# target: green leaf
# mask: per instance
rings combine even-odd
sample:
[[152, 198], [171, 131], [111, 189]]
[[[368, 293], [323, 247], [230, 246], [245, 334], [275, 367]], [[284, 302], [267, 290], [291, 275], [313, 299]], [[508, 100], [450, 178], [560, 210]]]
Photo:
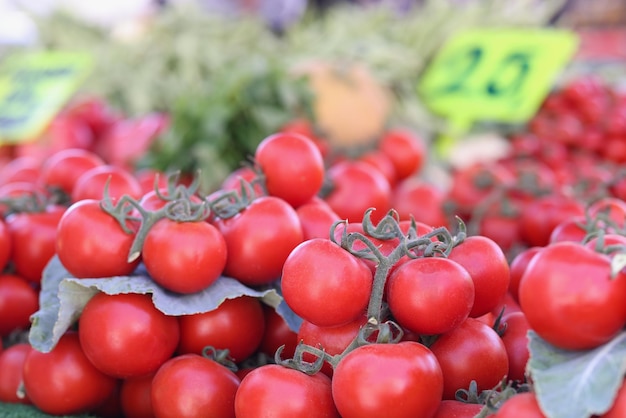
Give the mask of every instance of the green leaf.
[[530, 359], [527, 367], [532, 379], [539, 403], [545, 415], [549, 418], [586, 418], [602, 414], [610, 409], [618, 390], [622, 385], [626, 371], [626, 332], [622, 332], [606, 344], [590, 350], [574, 351], [560, 349], [546, 342], [533, 331], [529, 331], [529, 340]]
[[34, 348], [42, 352], [50, 352], [61, 337], [78, 319], [85, 305], [98, 291], [112, 295], [130, 293], [151, 294], [155, 307], [167, 315], [179, 316], [207, 312], [217, 308], [224, 300], [244, 296], [259, 297], [263, 302], [275, 308], [291, 325], [298, 319], [286, 317], [290, 313], [285, 308], [282, 297], [275, 288], [260, 290], [250, 288], [235, 279], [222, 276], [209, 287], [199, 292], [185, 295], [172, 292], [161, 287], [138, 268], [138, 275], [88, 279], [73, 278], [62, 265], [56, 255], [47, 265], [43, 275], [40, 297], [40, 308], [33, 316], [33, 321], [29, 334], [29, 341]]

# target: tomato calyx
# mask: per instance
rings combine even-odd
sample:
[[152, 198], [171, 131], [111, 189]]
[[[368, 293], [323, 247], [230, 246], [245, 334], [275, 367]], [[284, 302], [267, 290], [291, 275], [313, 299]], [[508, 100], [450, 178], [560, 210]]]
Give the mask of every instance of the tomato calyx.
[[0, 203], [4, 217], [14, 213], [43, 213], [52, 205], [60, 205], [67, 206], [67, 202], [62, 194], [50, 193], [43, 191], [30, 191], [19, 195], [0, 198]]
[[230, 355], [230, 351], [227, 349], [217, 349], [212, 346], [207, 346], [203, 348], [201, 355], [225, 367], [235, 373], [238, 369], [237, 365]]
[[236, 190], [222, 191], [213, 199], [206, 199], [212, 213], [216, 216], [222, 219], [228, 219], [234, 217], [250, 205], [259, 194], [255, 191], [255, 187], [260, 187], [263, 192], [265, 190], [264, 177], [260, 174], [250, 181], [240, 178], [239, 183], [240, 187]]
[[[285, 347], [285, 345], [280, 346], [276, 351], [274, 360], [276, 364], [302, 372], [309, 375], [312, 375], [320, 372], [325, 362], [329, 362], [333, 365], [333, 356], [328, 355], [323, 349], [311, 346], [300, 341], [296, 347], [292, 358], [286, 359], [282, 359], [281, 355]], [[303, 359], [306, 353], [315, 359], [311, 362]]]

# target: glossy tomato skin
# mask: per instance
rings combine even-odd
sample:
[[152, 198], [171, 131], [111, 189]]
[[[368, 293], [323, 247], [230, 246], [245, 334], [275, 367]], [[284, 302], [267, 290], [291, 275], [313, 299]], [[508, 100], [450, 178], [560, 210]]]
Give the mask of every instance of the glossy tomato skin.
[[224, 275], [237, 279], [246, 285], [255, 286], [271, 283], [280, 277], [282, 267], [290, 252], [303, 241], [303, 236], [301, 224], [296, 212], [286, 201], [274, 196], [264, 196], [254, 199], [251, 204], [233, 217], [225, 219], [218, 218], [213, 222], [224, 236], [227, 246], [228, 257], [224, 271]]
[[304, 319], [318, 326], [339, 326], [355, 320], [365, 313], [371, 292], [373, 279], [371, 271], [366, 264], [338, 245], [327, 239], [317, 238], [303, 242], [294, 249], [284, 263], [281, 284], [284, 299], [294, 312]]
[[319, 192], [323, 184], [325, 168], [322, 155], [311, 139], [296, 133], [281, 132], [271, 135], [263, 139], [256, 148], [254, 159], [264, 174], [267, 191], [269, 195], [280, 197], [295, 208], [308, 201]]
[[237, 418], [260, 418], [270, 416], [274, 418], [310, 417], [315, 418], [339, 418], [332, 396], [330, 379], [322, 373], [308, 375], [297, 370], [274, 364], [269, 364], [254, 369], [243, 378], [235, 398], [235, 410]]
[[12, 244], [12, 252], [11, 259], [17, 274], [34, 283], [40, 283], [43, 271], [46, 265], [55, 253], [57, 230], [58, 225], [67, 208], [59, 205], [51, 205], [42, 212], [24, 212], [11, 214], [5, 220]]
[[303, 232], [303, 240], [315, 238], [324, 238], [329, 239], [331, 227], [335, 222], [341, 220], [338, 214], [322, 199], [316, 198], [299, 206], [296, 210], [298, 216], [300, 220]]
[[75, 183], [82, 174], [92, 168], [106, 164], [104, 160], [96, 154], [90, 151], [82, 149], [71, 148], [64, 150], [58, 151], [45, 161], [41, 169], [39, 182], [46, 186], [58, 188], [70, 196], [73, 190]]
[[474, 303], [474, 283], [468, 271], [455, 261], [446, 258], [430, 257], [411, 259], [404, 263], [393, 272], [388, 279], [387, 296], [387, 301], [392, 314], [400, 325], [417, 334], [434, 335], [446, 332], [456, 327], [468, 317]]
[[155, 373], [148, 374], [132, 378], [124, 379], [121, 384], [120, 393], [120, 398], [121, 408], [125, 418], [145, 418], [154, 416], [151, 398], [152, 380]]
[[327, 177], [332, 186], [331, 191], [324, 198], [333, 210], [343, 219], [353, 222], [361, 222], [367, 209], [372, 208], [376, 209], [372, 214], [372, 220], [376, 222], [383, 218], [391, 207], [391, 187], [388, 181], [380, 171], [373, 170], [369, 164], [359, 161], [346, 160], [333, 164], [327, 171]]
[[470, 317], [457, 327], [447, 333], [440, 335], [430, 348], [436, 357], [442, 369], [444, 382], [443, 399], [455, 399], [455, 394], [458, 389], [468, 389], [471, 381], [475, 379], [479, 391], [491, 389], [497, 385], [508, 372], [508, 358], [505, 346], [498, 334], [489, 326], [478, 320]]
[[156, 371], [161, 365], [173, 355], [179, 341], [179, 325], [176, 317], [168, 316], [155, 308], [149, 295], [131, 293], [127, 294], [109, 295], [99, 292], [87, 302], [79, 320], [79, 332], [80, 342], [86, 356], [100, 371], [116, 378], [126, 378], [139, 376]]
[[519, 285], [522, 277], [528, 265], [532, 259], [543, 247], [528, 247], [516, 255], [510, 262], [510, 273], [509, 292], [515, 301], [519, 303]]
[[415, 133], [405, 128], [391, 129], [384, 133], [378, 145], [378, 147], [382, 153], [389, 157], [395, 167], [396, 177], [398, 180], [402, 180], [420, 171], [424, 164], [426, 159], [426, 149], [425, 144], [422, 139]]
[[71, 205], [65, 212], [58, 223], [56, 246], [56, 251], [62, 264], [75, 278], [91, 278], [121, 276], [128, 275], [133, 272], [139, 263], [139, 258], [132, 262], [127, 262], [134, 235], [125, 232], [114, 218], [102, 210], [98, 200], [86, 199]]
[[206, 346], [211, 346], [217, 349], [228, 349], [230, 357], [237, 362], [241, 362], [254, 353], [261, 343], [265, 330], [265, 320], [262, 305], [258, 299], [247, 296], [243, 296], [225, 300], [216, 308], [207, 312], [190, 315], [179, 316], [180, 330], [180, 340], [176, 353], [181, 354], [192, 353], [201, 354]]
[[206, 415], [210, 410], [211, 416], [227, 418], [235, 418], [235, 397], [241, 380], [231, 371], [217, 362], [197, 354], [186, 354], [174, 357], [162, 365], [156, 373], [152, 381], [151, 396], [152, 407], [156, 418], [193, 418]]
[[23, 379], [23, 367], [27, 356], [32, 349], [29, 343], [19, 343], [11, 346], [0, 352], [0, 370], [2, 370], [0, 377], [0, 402], [30, 404], [31, 402], [26, 394], [22, 397], [18, 396], [19, 387]]
[[468, 237], [460, 244], [453, 248], [447, 258], [458, 263], [468, 271], [474, 283], [475, 295], [474, 304], [470, 312], [469, 317], [478, 317], [491, 311], [504, 296], [508, 288], [510, 280], [510, 271], [507, 259], [501, 248], [492, 240], [483, 236], [478, 235]]
[[585, 216], [575, 216], [563, 220], [557, 225], [555, 227], [550, 234], [549, 243], [568, 241], [582, 243], [587, 234], [586, 228], [587, 220]]
[[203, 221], [179, 222], [167, 218], [163, 218], [155, 223], [146, 235], [142, 249], [142, 259], [151, 278], [163, 287], [174, 292], [185, 294], [195, 293], [207, 288], [221, 276], [227, 261], [227, 247], [225, 239], [219, 230], [211, 224]]
[[530, 327], [523, 312], [519, 311], [510, 313], [502, 318], [502, 323], [507, 325], [501, 337], [506, 349], [509, 362], [509, 370], [507, 376], [508, 379], [522, 382], [526, 381], [526, 368], [530, 355], [528, 347], [529, 342], [528, 335]]
[[30, 282], [20, 276], [9, 274], [2, 274], [0, 277], [0, 319], [0, 337], [5, 337], [17, 330], [28, 330], [30, 326], [30, 316], [36, 312], [39, 308], [38, 293]]
[[443, 375], [436, 358], [430, 350], [417, 342], [407, 341], [394, 344], [372, 344], [361, 346], [348, 353], [335, 368], [332, 381], [332, 392], [338, 411], [343, 418], [384, 416], [405, 417], [433, 417], [440, 403], [443, 389]]
[[434, 417], [432, 418], [472, 418], [476, 417], [483, 407], [483, 405], [470, 403], [454, 400], [442, 400], [438, 409]]
[[114, 202], [124, 195], [127, 195], [135, 199], [139, 199], [143, 193], [142, 187], [137, 179], [127, 170], [117, 166], [109, 165], [101, 165], [88, 170], [82, 174], [76, 181], [70, 197], [72, 202], [76, 202], [85, 199], [91, 199], [100, 200], [105, 197], [104, 191], [108, 181], [108, 195]]
[[543, 338], [555, 346], [566, 349], [589, 349], [600, 345], [608, 341], [621, 330], [626, 322], [626, 306], [623, 302], [626, 297], [626, 276], [621, 272], [612, 280], [609, 256], [600, 254], [580, 244], [570, 242], [554, 243], [543, 249], [535, 256], [522, 277], [519, 290], [520, 304], [532, 329]]
[[33, 349], [27, 356], [24, 364], [23, 375], [25, 389], [32, 403], [43, 412], [53, 415], [74, 415], [90, 411], [99, 406], [109, 398], [118, 384], [116, 379], [101, 372], [91, 363], [82, 351], [77, 333], [70, 331], [63, 335], [54, 348], [48, 354]]
[[531, 392], [526, 392], [515, 395], [504, 402], [496, 414], [493, 415], [494, 418], [546, 418], [546, 417], [541, 410], [535, 394]]

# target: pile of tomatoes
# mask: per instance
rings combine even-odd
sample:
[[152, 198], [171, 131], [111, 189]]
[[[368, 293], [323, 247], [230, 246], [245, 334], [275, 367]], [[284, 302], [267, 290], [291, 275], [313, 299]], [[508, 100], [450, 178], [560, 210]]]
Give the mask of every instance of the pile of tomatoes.
[[[260, 141], [251, 162], [232, 172], [217, 191], [200, 192], [199, 178], [132, 168], [132, 160], [114, 158], [91, 147], [48, 148], [43, 164], [33, 164], [33, 156], [15, 155], [0, 169], [0, 319], [3, 350], [0, 354], [0, 402], [26, 403], [50, 415], [92, 414], [103, 417], [191, 417], [208, 415], [220, 417], [460, 417], [493, 416], [497, 418], [543, 416], [529, 370], [529, 331], [561, 350], [592, 350], [612, 340], [626, 325], [626, 282], [621, 269], [626, 212], [617, 160], [582, 138], [594, 131], [613, 139], [626, 134], [619, 121], [625, 100], [607, 87], [585, 77], [550, 96], [526, 132], [511, 137], [511, 153], [504, 158], [454, 170], [449, 190], [419, 176], [428, 158], [426, 143], [409, 129], [388, 129], [370, 149], [355, 156], [336, 155], [306, 120], [298, 120]], [[59, 329], [61, 322], [30, 324], [57, 293], [45, 272], [56, 261], [73, 280], [103, 279], [121, 283], [117, 292], [92, 291], [66, 329]], [[249, 290], [277, 292], [278, 303], [236, 292], [221, 298], [215, 306], [192, 314], [172, 315], [158, 309], [151, 294], [137, 291], [129, 278], [144, 278], [174, 301], [217, 295], [228, 277]], [[41, 349], [28, 338], [33, 326], [60, 333], [48, 349]], [[92, 134], [108, 123], [106, 113], [82, 110], [89, 115]], [[622, 390], [604, 418], [624, 415]], [[578, 120], [577, 129], [562, 134], [570, 117]]]

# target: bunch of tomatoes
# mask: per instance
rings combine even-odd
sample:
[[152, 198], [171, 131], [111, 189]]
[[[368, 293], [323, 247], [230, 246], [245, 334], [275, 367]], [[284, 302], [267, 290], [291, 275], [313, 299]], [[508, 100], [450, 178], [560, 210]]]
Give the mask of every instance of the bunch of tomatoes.
[[[621, 135], [619, 122], [601, 122], [600, 116], [619, 114], [625, 100], [594, 80], [582, 78], [549, 98], [537, 117], [551, 120], [530, 122], [531, 131], [511, 137], [511, 154], [499, 160], [454, 170], [447, 191], [419, 176], [428, 158], [426, 143], [409, 129], [388, 129], [370, 149], [355, 156], [336, 155], [306, 120], [298, 120], [260, 141], [251, 162], [232, 172], [217, 190], [201, 194], [198, 178], [149, 170], [139, 171], [86, 147], [69, 147], [51, 152], [40, 167], [24, 156], [13, 158], [0, 169], [0, 266], [0, 332], [4, 347], [0, 355], [0, 402], [27, 403], [50, 415], [92, 414], [103, 417], [386, 417], [544, 417], [528, 370], [530, 330], [555, 347], [568, 350], [592, 350], [612, 340], [626, 325], [626, 278], [622, 277], [626, 204], [619, 193], [621, 178], [614, 160], [571, 139], [560, 139], [551, 130], [549, 142], [539, 135], [566, 111], [585, 112], [577, 136], [593, 127], [612, 137]], [[56, 259], [71, 278], [120, 280], [140, 274], [176, 300], [210, 293], [228, 277], [253, 290], [276, 289], [288, 313], [253, 296], [234, 294], [219, 301], [217, 307], [186, 315], [169, 315], [156, 308], [151, 295], [128, 289], [112, 294], [96, 290], [50, 350], [37, 350], [26, 337], [34, 314], [47, 303], [46, 268]], [[624, 416], [626, 398], [623, 389], [604, 418]], [[581, 103], [588, 96], [606, 106], [595, 119]]]

